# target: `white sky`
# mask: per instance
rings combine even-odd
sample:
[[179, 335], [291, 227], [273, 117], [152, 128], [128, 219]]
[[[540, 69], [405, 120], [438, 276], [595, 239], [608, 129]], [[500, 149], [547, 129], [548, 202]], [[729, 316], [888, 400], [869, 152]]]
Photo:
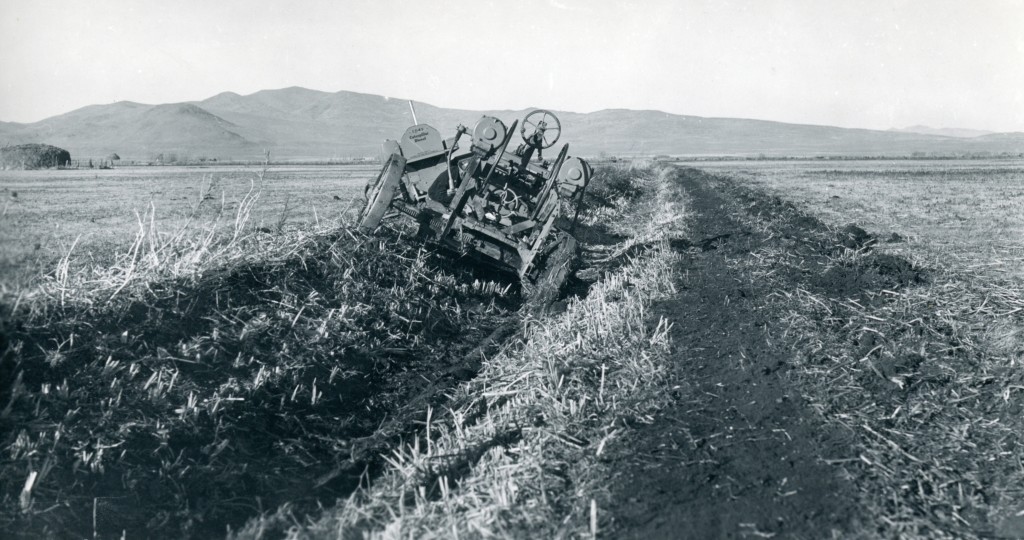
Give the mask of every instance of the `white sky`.
[[0, 0], [0, 121], [34, 121], [86, 105], [124, 100], [160, 103], [202, 99], [227, 90], [245, 94], [264, 89], [298, 86], [327, 91], [350, 90], [418, 100], [441, 106], [474, 109], [541, 107], [582, 112], [608, 108], [657, 109], [680, 114], [748, 118], [881, 129], [915, 124], [1024, 132], [1024, 0], [811, 0], [691, 1], [575, 0], [434, 1], [166, 0]]

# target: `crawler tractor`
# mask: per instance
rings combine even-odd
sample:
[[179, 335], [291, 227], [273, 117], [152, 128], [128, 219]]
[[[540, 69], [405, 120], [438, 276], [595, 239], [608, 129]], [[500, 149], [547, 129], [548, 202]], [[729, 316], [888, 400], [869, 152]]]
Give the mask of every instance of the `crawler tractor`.
[[366, 188], [366, 204], [359, 217], [359, 228], [371, 234], [386, 217], [404, 214], [419, 222], [418, 237], [455, 256], [474, 260], [477, 264], [518, 278], [531, 302], [547, 303], [553, 300], [577, 259], [577, 242], [573, 235], [592, 168], [582, 159], [568, 156], [568, 144], [564, 144], [553, 161], [545, 160], [541, 154], [559, 140], [562, 125], [553, 113], [536, 109], [524, 117], [519, 131], [523, 142], [510, 148], [519, 121], [508, 127], [499, 119], [484, 115], [471, 130], [459, 125], [453, 138], [443, 139], [435, 128], [423, 123], [409, 127], [399, 141], [387, 140], [382, 144], [382, 171]]

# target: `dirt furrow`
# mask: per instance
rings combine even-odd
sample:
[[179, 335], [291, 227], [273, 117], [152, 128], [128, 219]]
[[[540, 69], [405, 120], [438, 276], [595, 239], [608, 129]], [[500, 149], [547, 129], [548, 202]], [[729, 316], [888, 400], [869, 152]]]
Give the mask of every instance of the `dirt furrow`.
[[[638, 429], [610, 458], [619, 472], [613, 483], [610, 509], [615, 538], [750, 538], [780, 536], [791, 538], [823, 538], [856, 529], [856, 497], [851, 483], [839, 476], [828, 460], [845, 457], [843, 452], [851, 443], [847, 435], [822, 426], [787, 376], [787, 365], [794, 352], [766, 298], [773, 290], [741, 269], [736, 260], [749, 257], [779, 231], [753, 231], [733, 214], [744, 207], [717, 186], [714, 179], [694, 170], [681, 170], [676, 177], [681, 196], [688, 197], [694, 217], [690, 227], [692, 241], [675, 243], [681, 254], [679, 294], [657, 308], [671, 322], [674, 347], [672, 402], [660, 417]], [[786, 276], [796, 286], [802, 275]], [[822, 225], [809, 222], [801, 224], [810, 230]]]

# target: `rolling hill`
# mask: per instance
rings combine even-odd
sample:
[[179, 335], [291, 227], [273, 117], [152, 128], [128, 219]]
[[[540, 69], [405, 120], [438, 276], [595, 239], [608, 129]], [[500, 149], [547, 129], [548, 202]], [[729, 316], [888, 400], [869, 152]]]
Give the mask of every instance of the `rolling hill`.
[[936, 135], [967, 138], [976, 137], [995, 133], [990, 131], [956, 128], [933, 128], [929, 126], [919, 125], [915, 125], [904, 128], [894, 129], [890, 130], [893, 131], [907, 133], [912, 133]]
[[[237, 159], [256, 158], [266, 149], [277, 159], [317, 159], [374, 156], [384, 138], [397, 138], [412, 122], [407, 100], [345, 91], [331, 93], [295, 87], [239, 95], [228, 91], [197, 102], [151, 105], [124, 101], [111, 104], [89, 106], [29, 124], [0, 122], [0, 144], [45, 143], [68, 149], [74, 158], [97, 157], [116, 152], [125, 159], [149, 159], [160, 153]], [[557, 112], [564, 127], [563, 141], [570, 142], [574, 155], [593, 155], [603, 152], [620, 155], [750, 155], [789, 156], [835, 155], [908, 155], [915, 152], [938, 153], [1024, 153], [1024, 133], [984, 134], [968, 138], [932, 133], [854, 129], [742, 119], [687, 116], [647, 110], [608, 109], [590, 113]], [[483, 114], [495, 115], [509, 123], [527, 111], [474, 111], [442, 108], [416, 102], [418, 121], [432, 124], [448, 136], [460, 122], [470, 127]]]

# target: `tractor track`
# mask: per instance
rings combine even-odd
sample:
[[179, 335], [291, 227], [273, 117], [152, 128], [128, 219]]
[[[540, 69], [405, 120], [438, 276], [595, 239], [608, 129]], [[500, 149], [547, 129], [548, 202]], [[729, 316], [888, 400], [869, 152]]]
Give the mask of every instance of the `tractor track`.
[[[610, 495], [612, 538], [825, 538], [857, 530], [857, 499], [854, 486], [826, 461], [847, 456], [852, 436], [825, 426], [805, 402], [786, 371], [795, 349], [785, 336], [768, 297], [776, 288], [751, 276], [742, 262], [760, 248], [781, 242], [802, 254], [811, 266], [824, 263], [828, 248], [810, 239], [827, 231], [823, 224], [763, 194], [739, 188], [730, 181], [685, 168], [673, 180], [694, 215], [689, 230], [694, 241], [673, 241], [680, 254], [678, 296], [658, 304], [656, 312], [672, 322], [671, 402], [652, 423], [640, 426], [608, 458], [615, 473]], [[847, 294], [872, 283], [858, 275], [832, 281], [795, 271], [781, 276], [784, 286]], [[767, 230], [754, 230], [745, 223], [742, 214], [758, 214], [769, 207], [783, 216]]]

